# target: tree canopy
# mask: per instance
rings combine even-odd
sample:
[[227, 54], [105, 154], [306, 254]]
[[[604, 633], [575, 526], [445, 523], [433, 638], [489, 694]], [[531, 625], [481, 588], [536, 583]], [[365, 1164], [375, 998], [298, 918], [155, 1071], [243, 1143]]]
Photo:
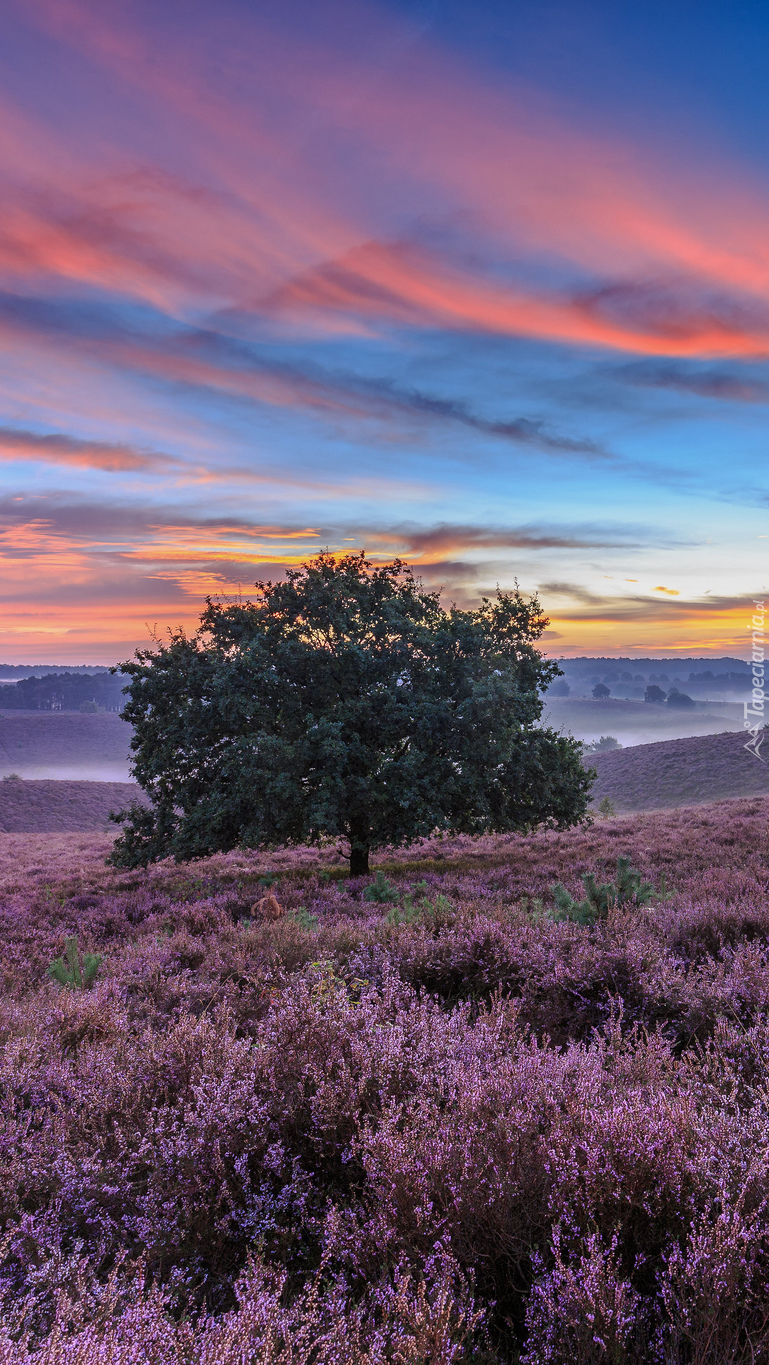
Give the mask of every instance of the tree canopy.
[[376, 566], [361, 552], [338, 558], [327, 552], [286, 574], [285, 580], [258, 582], [253, 602], [208, 602], [196, 635], [172, 631], [167, 641], [118, 667], [129, 678], [124, 716], [133, 726], [133, 775], [152, 801], [150, 808], [136, 806], [117, 817], [125, 826], [111, 857], [120, 866], [138, 866], [168, 855], [184, 860], [239, 846], [265, 847], [343, 838], [349, 841], [351, 874], [367, 873], [370, 850], [409, 842], [437, 831], [473, 833], [530, 829], [544, 821], [565, 828], [585, 815], [592, 776], [582, 765], [578, 743], [537, 725], [542, 709], [541, 693], [561, 670], [533, 646], [547, 624], [537, 599], [500, 591], [476, 610], [442, 609], [438, 592], [426, 591], [402, 560]]

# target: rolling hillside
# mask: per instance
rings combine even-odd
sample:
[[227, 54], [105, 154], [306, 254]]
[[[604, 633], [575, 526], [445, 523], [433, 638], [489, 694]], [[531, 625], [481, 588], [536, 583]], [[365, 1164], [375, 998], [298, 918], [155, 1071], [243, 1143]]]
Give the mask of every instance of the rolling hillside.
[[630, 747], [590, 756], [588, 761], [598, 773], [593, 795], [594, 803], [609, 796], [617, 811], [638, 811], [703, 803], [726, 798], [769, 794], [769, 741], [764, 746], [768, 761], [759, 761], [743, 747], [747, 736], [741, 731], [676, 739]]

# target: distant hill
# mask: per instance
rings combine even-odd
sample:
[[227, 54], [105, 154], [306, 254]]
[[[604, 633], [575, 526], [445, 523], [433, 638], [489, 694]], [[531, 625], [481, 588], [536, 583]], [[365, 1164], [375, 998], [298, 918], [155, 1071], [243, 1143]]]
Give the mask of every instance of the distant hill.
[[769, 732], [764, 742], [765, 762], [759, 761], [743, 747], [748, 737], [743, 731], [669, 740], [589, 756], [585, 761], [597, 770], [598, 776], [592, 792], [595, 804], [608, 796], [618, 812], [639, 811], [704, 803], [726, 798], [769, 794]]
[[562, 658], [558, 661], [562, 667], [577, 670], [588, 670], [593, 667], [602, 668], [628, 668], [643, 671], [665, 666], [670, 669], [709, 669], [715, 671], [730, 671], [734, 669], [748, 669], [746, 660], [731, 656], [716, 657], [708, 656], [674, 656], [638, 657], [576, 656], [572, 658]]
[[134, 801], [146, 801], [141, 790], [135, 783], [40, 780], [5, 780], [0, 781], [0, 833], [17, 833], [93, 832], [116, 828], [109, 821], [109, 812], [124, 809]]

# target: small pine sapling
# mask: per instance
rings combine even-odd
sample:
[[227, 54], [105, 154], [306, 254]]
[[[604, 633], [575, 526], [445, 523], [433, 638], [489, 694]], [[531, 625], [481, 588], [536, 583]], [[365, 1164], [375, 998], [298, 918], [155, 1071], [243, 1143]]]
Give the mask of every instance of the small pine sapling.
[[610, 908], [633, 905], [639, 908], [651, 901], [668, 899], [672, 893], [667, 892], [664, 881], [661, 890], [657, 891], [652, 882], [644, 881], [641, 873], [631, 868], [629, 858], [621, 857], [617, 861], [617, 872], [616, 881], [599, 885], [593, 873], [585, 873], [582, 878], [586, 893], [585, 899], [578, 903], [560, 882], [551, 889], [557, 908], [551, 917], [558, 921], [570, 920], [587, 925], [606, 920]]
[[57, 958], [48, 967], [48, 975], [66, 988], [87, 990], [93, 985], [103, 959], [102, 955], [86, 952], [80, 953], [77, 936], [66, 938], [64, 955]]
[[391, 925], [414, 924], [420, 919], [422, 912], [422, 905], [415, 905], [414, 900], [417, 893], [423, 893], [427, 887], [427, 883], [423, 881], [413, 887], [403, 896], [402, 903], [396, 906], [386, 917], [386, 922]]
[[318, 928], [318, 916], [312, 914], [304, 907], [299, 907], [290, 913], [289, 918], [301, 928], [309, 932], [316, 932]]
[[[452, 902], [440, 892], [432, 901], [424, 895], [428, 884], [423, 881], [415, 886], [404, 896], [401, 904], [393, 908], [386, 917], [385, 921], [388, 925], [395, 926], [405, 925], [410, 926], [422, 925], [432, 931], [437, 932], [454, 924], [456, 919], [456, 911]], [[416, 893], [421, 893], [419, 901], [415, 903]]]
[[400, 893], [394, 885], [388, 881], [384, 873], [379, 869], [375, 877], [375, 881], [365, 888], [363, 892], [363, 899], [368, 902], [385, 903], [397, 903], [400, 899]]

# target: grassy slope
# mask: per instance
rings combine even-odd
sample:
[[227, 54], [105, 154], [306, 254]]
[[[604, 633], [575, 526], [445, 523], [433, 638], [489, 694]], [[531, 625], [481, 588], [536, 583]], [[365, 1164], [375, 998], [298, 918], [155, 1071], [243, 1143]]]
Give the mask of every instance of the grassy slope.
[[[398, 851], [380, 850], [372, 861], [396, 881], [430, 875], [457, 878], [503, 869], [510, 896], [542, 895], [559, 879], [578, 892], [582, 873], [598, 867], [602, 875], [611, 871], [618, 855], [628, 855], [645, 874], [657, 879], [660, 875], [692, 891], [705, 876], [722, 883], [731, 868], [740, 883], [744, 873], [765, 883], [769, 866], [769, 795], [671, 810], [654, 810], [597, 821], [590, 827], [564, 831], [540, 831], [526, 836], [514, 835], [461, 836], [423, 840]], [[335, 841], [322, 849], [304, 848], [219, 854], [178, 867], [168, 859], [144, 871], [116, 872], [103, 864], [117, 830], [108, 833], [0, 833], [0, 893], [35, 896], [39, 887], [61, 888], [61, 895], [88, 893], [111, 895], [135, 886], [162, 891], [209, 881], [222, 889], [230, 885], [252, 886], [268, 869], [300, 885], [320, 874], [346, 879], [348, 865]]]
[[592, 756], [589, 761], [598, 773], [593, 796], [594, 802], [609, 796], [618, 811], [643, 810], [682, 806], [732, 797], [769, 794], [769, 764], [758, 760], [744, 749], [744, 734], [740, 732], [692, 737], [637, 746]]

